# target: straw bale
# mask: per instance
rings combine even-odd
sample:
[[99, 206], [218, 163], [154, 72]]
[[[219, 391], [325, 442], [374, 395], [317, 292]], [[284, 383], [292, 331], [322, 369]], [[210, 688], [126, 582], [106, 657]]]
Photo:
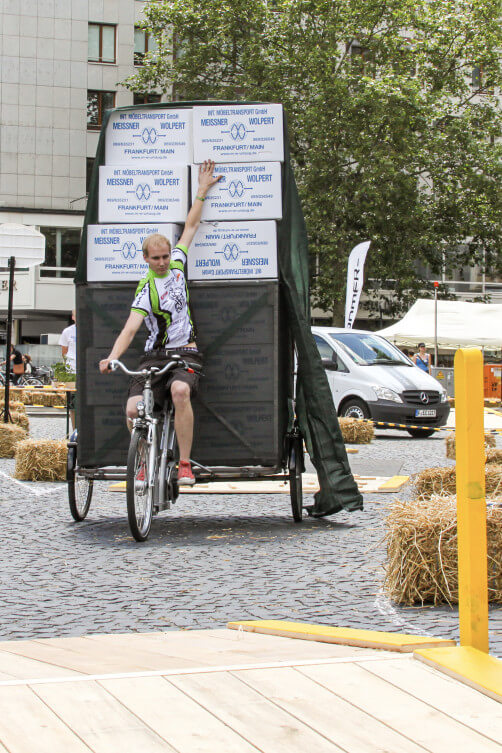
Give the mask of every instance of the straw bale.
[[65, 400], [64, 396], [61, 396], [54, 392], [49, 392], [41, 389], [31, 391], [30, 400], [30, 404], [40, 406], [52, 407], [55, 405], [65, 405]]
[[[396, 603], [409, 606], [416, 603], [451, 604], [458, 603], [458, 553], [456, 510], [456, 497], [435, 495], [428, 499], [421, 498], [412, 500], [394, 502], [386, 521], [386, 536], [387, 556], [384, 589], [388, 596]], [[487, 508], [488, 576], [489, 598], [492, 602], [502, 603], [502, 497], [496, 497]]]
[[10, 423], [0, 423], [0, 457], [5, 458], [10, 458], [14, 457], [16, 446], [17, 443], [27, 438], [27, 431], [18, 425]]
[[[419, 496], [424, 498], [428, 498], [434, 495], [452, 495], [456, 493], [456, 467], [435, 467], [433, 468], [425, 469], [413, 477], [415, 488]], [[485, 491], [487, 495], [494, 495], [502, 492], [502, 465], [493, 464], [485, 465]]]
[[349, 417], [338, 418], [343, 439], [345, 443], [363, 444], [370, 443], [374, 435], [374, 429], [373, 424], [369, 421], [357, 419]]
[[67, 447], [66, 440], [40, 440], [26, 439], [18, 443], [15, 454], [16, 463], [14, 476], [18, 479], [33, 481], [61, 481], [66, 479], [67, 455]]
[[[455, 432], [446, 437], [446, 457], [451, 459], [455, 459], [455, 446], [456, 448]], [[494, 447], [496, 446], [496, 439], [494, 434], [486, 432], [484, 435], [484, 442], [485, 448]]]
[[[14, 411], [26, 413], [26, 408], [24, 403], [20, 401], [15, 401], [9, 400], [9, 406], [11, 411]], [[4, 410], [5, 402], [3, 398], [0, 398], [0, 410]]]
[[486, 452], [486, 463], [492, 463], [502, 465], [502, 449], [488, 449]]
[[25, 412], [11, 411], [10, 413], [11, 419], [13, 423], [19, 425], [27, 431], [29, 431], [29, 419]]

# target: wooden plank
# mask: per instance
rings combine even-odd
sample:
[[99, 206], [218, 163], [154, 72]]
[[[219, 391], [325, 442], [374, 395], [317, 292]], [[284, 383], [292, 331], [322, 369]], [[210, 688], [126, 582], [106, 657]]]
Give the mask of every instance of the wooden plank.
[[463, 646], [454, 649], [426, 650], [415, 653], [415, 657], [444, 673], [502, 703], [502, 660], [493, 657], [483, 651], [470, 646]]
[[318, 753], [342, 753], [342, 749], [284, 711], [228, 673], [223, 672], [212, 674], [170, 677], [169, 681], [248, 741], [264, 753], [304, 753], [309, 750]]
[[89, 753], [89, 748], [27, 687], [17, 687], [13, 688], [0, 688], [0, 740], [10, 753], [60, 753]]
[[396, 475], [390, 478], [378, 487], [378, 493], [390, 493], [399, 491], [409, 480], [410, 477], [405, 475]]
[[423, 753], [423, 748], [410, 741], [344, 700], [293, 669], [284, 668], [279, 670], [253, 670], [233, 673], [242, 681], [274, 702], [285, 711], [304, 722], [347, 751], [357, 751], [357, 753], [387, 753], [392, 750], [401, 753]]
[[[175, 751], [170, 745], [123, 706], [103, 688], [93, 681], [75, 683], [36, 685], [34, 691], [57, 715], [67, 725], [79, 736], [94, 753], [137, 753], [142, 750], [151, 753]], [[64, 751], [64, 748], [52, 749]]]
[[244, 739], [183, 693], [161, 677], [130, 680], [114, 680], [100, 681], [101, 685], [121, 703], [167, 741], [180, 753], [213, 753], [218, 750], [224, 753], [253, 753], [257, 749], [248, 743]]
[[145, 657], [129, 657], [126, 652], [117, 655], [111, 646], [103, 646], [98, 643], [92, 644], [84, 638], [64, 638], [62, 639], [45, 639], [38, 641], [22, 641], [10, 643], [3, 643], [0, 648], [9, 653], [15, 654], [86, 674], [109, 673], [128, 671], [137, 671], [154, 668], [150, 656], [148, 661]]
[[297, 670], [330, 690], [406, 737], [434, 753], [451, 753], [454, 749], [466, 753], [501, 753], [501, 747], [485, 737], [407, 694], [382, 679], [372, 675], [361, 667], [353, 664], [331, 666], [303, 667]]
[[[334, 658], [357, 655], [358, 649], [312, 642], [299, 642], [291, 638], [263, 635], [225, 629], [215, 636], [216, 631], [207, 631], [200, 633], [196, 631], [168, 632], [140, 636], [136, 634], [126, 635], [96, 636], [88, 639], [94, 641], [101, 641], [104, 645], [111, 644], [134, 647], [137, 642], [146, 650], [157, 651], [177, 658], [178, 662], [172, 666], [215, 666], [223, 664], [259, 662], [317, 658]], [[162, 668], [170, 668], [167, 662]], [[366, 653], [361, 649], [361, 654]]]
[[241, 628], [246, 631], [271, 634], [310, 641], [326, 642], [365, 648], [382, 649], [400, 652], [411, 652], [418, 648], [425, 648], [433, 646], [455, 646], [455, 641], [447, 639], [376, 631], [292, 622], [277, 620], [259, 620], [255, 621], [243, 621], [231, 622], [226, 625], [230, 629], [237, 629]]
[[369, 672], [382, 678], [417, 698], [495, 741], [502, 741], [502, 705], [479, 693], [474, 693], [463, 685], [418, 662], [411, 662], [404, 665], [399, 662], [363, 662], [359, 664]]
[[17, 655], [4, 651], [0, 651], [0, 680], [19, 679], [29, 679], [79, 675], [79, 673], [43, 662]]

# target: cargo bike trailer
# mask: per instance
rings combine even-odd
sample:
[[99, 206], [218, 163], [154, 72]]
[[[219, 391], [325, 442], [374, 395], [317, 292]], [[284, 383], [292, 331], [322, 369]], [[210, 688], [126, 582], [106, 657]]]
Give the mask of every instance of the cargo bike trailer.
[[[196, 483], [270, 479], [288, 482], [294, 522], [301, 523], [303, 508], [302, 473], [305, 469], [303, 440], [294, 415], [294, 361], [293, 346], [277, 280], [242, 283], [191, 283], [190, 299], [198, 330], [199, 347], [204, 354], [204, 363], [199, 392], [193, 403], [195, 421], [192, 460]], [[100, 375], [97, 362], [107, 354], [126, 316], [134, 290], [130, 285], [102, 285], [95, 283], [77, 287], [77, 321], [86, 321], [89, 326], [79, 328], [77, 412], [79, 429], [68, 443], [67, 479], [70, 511], [75, 521], [83, 521], [88, 514], [96, 481], [123, 481], [129, 486], [125, 496], [130, 500], [134, 495], [130, 439], [125, 420], [127, 382], [124, 374]], [[158, 467], [161, 474], [153, 488], [153, 515], [169, 509], [179, 496], [174, 454]], [[149, 531], [138, 526], [134, 511], [128, 503], [130, 529], [137, 541], [146, 540]], [[124, 359], [130, 369], [137, 369], [142, 330]]]
[[[333, 475], [346, 498], [358, 495], [354, 482], [347, 484], [348, 469], [343, 465], [344, 448], [325, 375], [310, 329], [307, 236], [289, 155], [287, 125], [277, 105], [270, 105], [282, 126], [280, 136], [263, 133], [269, 160], [275, 160], [274, 185], [274, 207], [269, 215], [252, 217], [272, 225], [270, 251], [260, 250], [260, 256], [277, 253], [269, 274], [232, 277], [201, 277], [188, 282], [191, 309], [197, 332], [197, 344], [205, 359], [198, 393], [193, 402], [195, 423], [192, 456], [196, 481], [278, 479], [289, 483], [293, 519], [299, 523], [302, 518], [302, 473], [304, 469], [304, 445], [295, 412], [294, 338], [301, 367], [301, 418], [325, 483], [325, 498], [330, 495]], [[110, 198], [99, 194], [100, 176], [107, 180], [115, 148], [122, 149], [125, 135], [114, 141], [107, 125], [121, 119], [142, 117], [139, 111], [148, 110], [148, 118], [163, 118], [163, 110], [171, 110], [170, 118], [185, 118], [185, 110], [192, 110], [194, 121], [205, 107], [238, 107], [240, 119], [247, 108], [268, 108], [262, 103], [228, 102], [180, 102], [121, 108], [105, 113], [92, 174], [76, 275], [77, 345], [77, 380], [76, 407], [78, 431], [68, 444], [68, 483], [70, 507], [75, 520], [84, 520], [89, 510], [95, 481], [127, 481], [127, 460], [130, 437], [125, 424], [126, 374], [100, 375], [96, 364], [107, 355], [128, 316], [140, 274], [141, 242], [135, 244], [128, 238], [122, 249], [91, 245], [98, 239], [104, 244], [125, 232], [133, 234], [135, 220], [116, 219], [116, 225], [106, 225], [115, 215], [101, 209]], [[167, 510], [179, 495], [175, 476], [155, 485], [168, 491], [154, 499], [154, 511]], [[136, 370], [145, 335], [140, 331], [123, 358], [127, 370]], [[113, 267], [131, 271], [122, 276], [104, 272], [106, 260]], [[245, 218], [238, 214], [221, 218], [238, 222]], [[207, 225], [228, 227], [229, 223], [216, 221]], [[279, 149], [269, 145], [276, 138], [281, 145]], [[156, 223], [179, 221], [159, 218]], [[265, 118], [267, 130], [274, 118]], [[280, 162], [280, 189], [276, 183]], [[255, 222], [263, 234], [264, 222]], [[138, 201], [145, 198], [143, 184]], [[110, 164], [105, 166], [105, 148]], [[281, 191], [279, 213], [277, 190]], [[338, 448], [332, 445], [336, 434]]]

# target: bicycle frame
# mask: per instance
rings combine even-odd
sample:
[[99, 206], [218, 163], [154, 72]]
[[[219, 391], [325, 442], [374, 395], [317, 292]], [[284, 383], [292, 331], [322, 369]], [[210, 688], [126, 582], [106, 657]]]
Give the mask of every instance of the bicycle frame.
[[[177, 497], [176, 491], [172, 484], [173, 467], [169, 465], [175, 460], [176, 438], [174, 426], [174, 407], [167, 395], [160, 419], [154, 415], [154, 399], [152, 387], [152, 380], [153, 374], [161, 375], [185, 362], [180, 359], [173, 359], [160, 370], [150, 371], [132, 372], [127, 369], [118, 361], [113, 362], [113, 369], [118, 367], [131, 376], [142, 376], [146, 379], [143, 391], [143, 400], [137, 403], [138, 417], [133, 420], [133, 430], [147, 430], [147, 441], [154, 451], [150, 453], [146, 482], [153, 495], [153, 500], [156, 511], [169, 509], [173, 500]], [[162, 422], [162, 430], [159, 437], [159, 426]]]

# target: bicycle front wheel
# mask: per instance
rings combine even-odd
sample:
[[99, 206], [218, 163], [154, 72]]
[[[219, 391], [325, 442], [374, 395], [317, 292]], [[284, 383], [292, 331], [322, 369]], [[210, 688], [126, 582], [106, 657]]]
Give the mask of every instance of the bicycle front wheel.
[[153, 514], [153, 486], [149, 484], [149, 469], [150, 453], [155, 450], [148, 441], [146, 433], [135, 428], [131, 436], [127, 465], [127, 479], [126, 488], [128, 519], [131, 532], [136, 541], [145, 541], [149, 535]]

